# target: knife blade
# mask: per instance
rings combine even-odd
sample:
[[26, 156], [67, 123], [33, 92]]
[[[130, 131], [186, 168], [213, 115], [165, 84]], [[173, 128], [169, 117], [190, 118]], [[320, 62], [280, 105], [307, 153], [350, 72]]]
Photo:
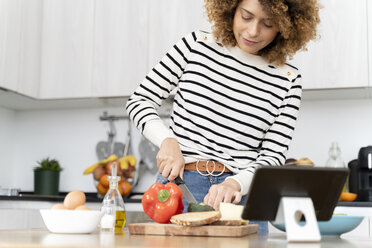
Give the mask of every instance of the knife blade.
[[198, 203], [188, 188], [183, 180], [178, 176], [174, 181], [181, 189], [183, 193], [183, 197], [185, 198], [188, 203]]

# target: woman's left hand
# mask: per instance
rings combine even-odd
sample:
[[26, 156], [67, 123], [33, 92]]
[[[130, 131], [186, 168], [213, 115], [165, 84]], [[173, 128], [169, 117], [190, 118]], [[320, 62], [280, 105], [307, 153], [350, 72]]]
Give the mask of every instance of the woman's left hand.
[[224, 183], [212, 185], [204, 199], [204, 203], [211, 206], [215, 209], [219, 209], [219, 206], [221, 202], [229, 203], [233, 202], [232, 203], [236, 204], [240, 202], [242, 198], [242, 195], [240, 191], [240, 184], [236, 181], [233, 179], [228, 179], [223, 182]]

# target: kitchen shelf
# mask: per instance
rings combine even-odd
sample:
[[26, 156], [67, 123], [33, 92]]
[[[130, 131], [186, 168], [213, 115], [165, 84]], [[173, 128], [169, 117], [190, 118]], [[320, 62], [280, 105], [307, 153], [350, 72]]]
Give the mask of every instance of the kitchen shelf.
[[[18, 110], [37, 110], [60, 109], [92, 108], [124, 107], [128, 99], [128, 97], [117, 96], [119, 97], [86, 98], [51, 99], [38, 99], [23, 95], [10, 91], [0, 89], [0, 107], [1, 107], [17, 111]], [[365, 99], [372, 99], [372, 87], [362, 87], [360, 88], [348, 88], [326, 89], [304, 89], [302, 99], [306, 101], [327, 100]], [[164, 113], [169, 113], [170, 111], [173, 94], [165, 103], [163, 109]]]
[[[77, 98], [55, 99], [38, 99], [23, 95], [12, 91], [8, 91], [0, 88], [0, 107], [10, 109], [15, 111], [20, 110], [20, 111], [35, 110], [65, 109], [88, 108], [108, 108], [117, 107], [124, 108], [129, 97], [124, 97], [120, 96], [116, 97], [107, 97]], [[160, 109], [160, 114], [164, 113], [165, 114], [170, 112], [171, 103], [173, 100], [173, 94], [163, 105]]]
[[363, 99], [371, 99], [372, 97], [372, 87], [356, 87], [354, 88], [335, 88], [313, 89], [305, 89], [303, 90], [302, 99], [310, 101], [315, 100], [340, 100]]
[[48, 99], [46, 100], [33, 98], [28, 96], [22, 95], [15, 92], [0, 90], [0, 107], [7, 108], [13, 110], [38, 110], [59, 109], [82, 108], [99, 108], [120, 107], [124, 107], [128, 98], [126, 97], [99, 98], [83, 98], [55, 99]]

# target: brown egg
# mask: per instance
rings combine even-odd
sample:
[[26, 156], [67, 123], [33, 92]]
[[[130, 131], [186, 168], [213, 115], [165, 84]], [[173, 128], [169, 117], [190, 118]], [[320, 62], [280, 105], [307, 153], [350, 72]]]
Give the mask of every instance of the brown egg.
[[74, 209], [79, 206], [85, 204], [86, 198], [85, 194], [81, 191], [76, 190], [68, 193], [65, 198], [64, 201], [63, 205], [67, 208], [70, 209]]
[[75, 210], [91, 210], [88, 206], [84, 205], [83, 205], [76, 207]]
[[52, 206], [52, 210], [66, 210], [67, 208], [62, 204], [56, 204]]

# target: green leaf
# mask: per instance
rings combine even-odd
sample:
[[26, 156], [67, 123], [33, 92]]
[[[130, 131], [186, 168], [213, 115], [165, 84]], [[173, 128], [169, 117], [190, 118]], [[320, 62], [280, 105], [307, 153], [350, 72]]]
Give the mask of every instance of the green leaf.
[[42, 160], [37, 162], [38, 166], [36, 167], [34, 167], [34, 171], [44, 170], [57, 171], [61, 171], [63, 170], [58, 161], [55, 159], [50, 160], [48, 156], [47, 158], [43, 159]]

